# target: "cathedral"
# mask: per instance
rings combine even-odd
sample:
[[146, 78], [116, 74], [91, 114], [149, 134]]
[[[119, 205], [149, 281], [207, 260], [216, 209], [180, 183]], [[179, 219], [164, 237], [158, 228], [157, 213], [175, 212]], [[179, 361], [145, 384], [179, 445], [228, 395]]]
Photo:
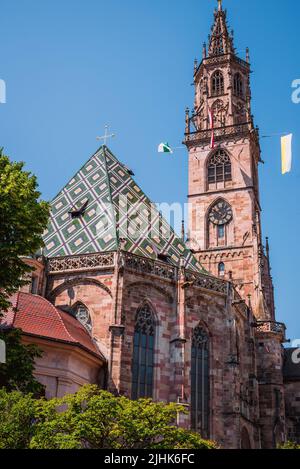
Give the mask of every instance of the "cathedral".
[[263, 242], [258, 168], [261, 161], [259, 134], [251, 112], [250, 55], [247, 48], [245, 59], [238, 58], [227, 22], [227, 14], [219, 0], [208, 43], [203, 45], [201, 62], [194, 61], [195, 102], [192, 111], [186, 110], [184, 143], [187, 149], [189, 162], [188, 200], [189, 212], [188, 233], [178, 236], [135, 181], [133, 172], [104, 145], [88, 160], [52, 201], [49, 224], [44, 236], [44, 252], [25, 260], [33, 267], [31, 282], [12, 298], [14, 308], [2, 320], [2, 327], [22, 329], [24, 342], [37, 344], [44, 352], [36, 361], [36, 376], [45, 386], [46, 397], [53, 397], [76, 391], [83, 383], [95, 383], [113, 393], [131, 398], [149, 397], [157, 401], [182, 403], [189, 412], [179, 416], [179, 424], [217, 442], [222, 448], [247, 449], [273, 448], [287, 440], [300, 441], [300, 367], [292, 362], [292, 349], [285, 349], [286, 326], [276, 321], [268, 239]]

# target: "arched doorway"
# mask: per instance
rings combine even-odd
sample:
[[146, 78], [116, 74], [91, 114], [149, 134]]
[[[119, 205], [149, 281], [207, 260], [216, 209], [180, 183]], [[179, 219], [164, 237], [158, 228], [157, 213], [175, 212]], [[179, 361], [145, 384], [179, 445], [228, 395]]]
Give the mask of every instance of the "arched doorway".
[[250, 437], [247, 429], [244, 427], [241, 434], [241, 449], [247, 450], [248, 449], [252, 449], [251, 444]]

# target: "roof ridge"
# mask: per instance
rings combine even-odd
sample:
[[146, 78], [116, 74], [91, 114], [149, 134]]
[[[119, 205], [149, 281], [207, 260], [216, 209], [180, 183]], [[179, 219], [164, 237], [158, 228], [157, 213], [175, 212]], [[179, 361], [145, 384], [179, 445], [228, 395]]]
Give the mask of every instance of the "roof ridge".
[[115, 206], [112, 198], [111, 185], [110, 177], [109, 172], [107, 166], [106, 154], [106, 150], [108, 150], [111, 156], [115, 159], [117, 159], [115, 157], [106, 145], [103, 145], [102, 148], [105, 170], [106, 175], [108, 184], [108, 189], [110, 202], [112, 209], [112, 213], [116, 238], [117, 246], [118, 248], [120, 243], [119, 238], [119, 234], [117, 226], [115, 208]]

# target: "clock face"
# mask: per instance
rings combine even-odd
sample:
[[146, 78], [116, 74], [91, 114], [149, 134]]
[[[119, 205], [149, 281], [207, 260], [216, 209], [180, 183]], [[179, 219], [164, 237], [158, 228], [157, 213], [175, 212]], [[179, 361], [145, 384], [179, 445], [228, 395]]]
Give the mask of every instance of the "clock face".
[[213, 224], [218, 225], [224, 225], [228, 223], [232, 220], [233, 216], [232, 208], [224, 201], [220, 201], [222, 202], [217, 203], [211, 210], [209, 217], [209, 219]]

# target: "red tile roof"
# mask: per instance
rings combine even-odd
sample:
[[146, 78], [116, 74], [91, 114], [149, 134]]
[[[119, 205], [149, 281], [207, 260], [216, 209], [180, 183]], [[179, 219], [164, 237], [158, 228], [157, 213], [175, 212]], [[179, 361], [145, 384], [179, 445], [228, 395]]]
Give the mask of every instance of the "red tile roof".
[[11, 298], [12, 307], [4, 315], [0, 320], [0, 327], [5, 328], [12, 328], [20, 329], [26, 334], [64, 342], [76, 346], [80, 347], [104, 360], [96, 344], [82, 324], [74, 317], [69, 314], [62, 311], [57, 308], [44, 298], [30, 293], [19, 292]]

